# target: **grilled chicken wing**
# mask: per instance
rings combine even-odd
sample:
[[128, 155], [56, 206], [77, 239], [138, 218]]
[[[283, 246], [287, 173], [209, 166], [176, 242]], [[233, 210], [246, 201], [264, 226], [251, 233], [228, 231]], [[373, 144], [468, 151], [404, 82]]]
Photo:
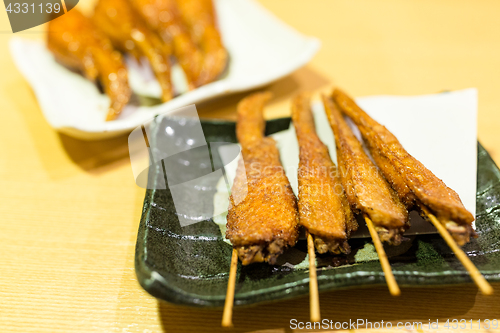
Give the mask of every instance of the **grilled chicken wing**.
[[448, 187], [442, 180], [438, 178], [420, 162], [408, 153], [394, 135], [364, 112], [353, 100], [340, 90], [336, 89], [332, 96], [342, 112], [352, 119], [359, 129], [373, 157], [392, 186], [408, 207], [424, 205], [432, 211], [449, 231], [459, 245], [469, 242], [471, 235], [476, 236], [471, 224], [474, 219], [473, 215], [464, 207], [457, 193]]
[[168, 48], [154, 31], [149, 30], [130, 4], [128, 0], [99, 0], [95, 8], [94, 15], [92, 19], [96, 26], [104, 32], [111, 40], [114, 46], [123, 52], [128, 52], [134, 55], [138, 60], [141, 56], [145, 56], [149, 61], [162, 90], [162, 99], [165, 103], [173, 97], [170, 70], [170, 54]]
[[242, 148], [243, 161], [240, 160], [232, 190], [228, 212], [226, 236], [237, 250], [240, 259], [245, 266], [251, 263], [265, 261], [271, 264], [275, 263], [277, 258], [287, 246], [293, 246], [298, 238], [298, 221], [297, 202], [280, 161], [279, 153], [275, 141], [271, 138], [263, 136], [265, 124], [263, 116], [263, 108], [265, 103], [270, 97], [270, 93], [256, 93], [242, 100], [238, 105], [237, 136]]
[[300, 222], [309, 232], [313, 236], [315, 247], [319, 253], [325, 253], [329, 251], [336, 254], [350, 252], [348, 241], [351, 231], [357, 230], [358, 225], [347, 201], [336, 166], [332, 162], [328, 149], [317, 136], [313, 117], [310, 107], [310, 99], [303, 94], [296, 97], [292, 103], [292, 116], [300, 151], [299, 156], [300, 160], [298, 169], [299, 199], [298, 203]]
[[186, 76], [190, 90], [200, 86], [199, 79], [202, 75], [203, 65], [203, 55], [192, 39], [188, 29], [183, 21], [175, 0], [130, 0], [132, 4], [147, 23], [152, 30], [156, 31], [167, 44], [171, 45], [173, 53], [183, 70]]
[[68, 13], [53, 20], [49, 21], [48, 47], [58, 60], [68, 66], [81, 71], [91, 80], [99, 79], [105, 92], [109, 97], [111, 101], [108, 113], [107, 120], [112, 120], [116, 118], [130, 99], [131, 93], [128, 83], [128, 78], [121, 54], [114, 49], [110, 41], [101, 31], [97, 29], [91, 21], [75, 8]]
[[404, 232], [408, 227], [408, 213], [404, 206], [377, 168], [365, 153], [361, 144], [356, 138], [331, 99], [323, 96], [323, 101], [329, 121], [335, 136], [337, 151], [337, 161], [346, 195], [351, 207], [366, 214], [373, 222], [381, 240], [394, 245], [400, 244]]
[[203, 60], [204, 66], [197, 84], [202, 85], [210, 82], [214, 80], [222, 73], [226, 66], [228, 59], [228, 54], [222, 43], [220, 34], [217, 28], [216, 17], [212, 0], [176, 0], [183, 19], [191, 31], [191, 35], [196, 44], [200, 47], [203, 54]]

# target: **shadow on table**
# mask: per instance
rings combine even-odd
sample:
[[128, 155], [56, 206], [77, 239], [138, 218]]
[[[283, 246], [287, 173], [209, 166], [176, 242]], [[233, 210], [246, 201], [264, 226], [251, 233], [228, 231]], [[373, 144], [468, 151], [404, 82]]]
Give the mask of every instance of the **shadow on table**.
[[[395, 325], [400, 321], [418, 320], [425, 324], [432, 320], [447, 318], [469, 319], [481, 319], [482, 313], [470, 313], [469, 310], [474, 306], [477, 295], [477, 288], [471, 285], [463, 286], [431, 288], [402, 288], [402, 295], [398, 297], [391, 297], [386, 287], [381, 287], [320, 293], [320, 298], [322, 318], [338, 322], [348, 322], [352, 320], [363, 319], [370, 322], [391, 321]], [[290, 319], [305, 322], [309, 321], [309, 304], [308, 297], [301, 297], [296, 299], [235, 309], [233, 316], [234, 329], [223, 330], [229, 332], [247, 332], [273, 330], [292, 332], [290, 325]], [[164, 302], [158, 302], [159, 313], [164, 332], [208, 332], [212, 330], [216, 332], [222, 331], [221, 327], [222, 309], [204, 309], [175, 306]]]
[[125, 163], [129, 163], [128, 134], [121, 135], [117, 137], [103, 140], [88, 141], [77, 139], [61, 133], [58, 133], [61, 143], [70, 159], [82, 169], [90, 173], [101, 173]]
[[[24, 119], [28, 131], [31, 136], [33, 145], [38, 153], [38, 157], [47, 173], [52, 179], [63, 179], [78, 174], [78, 168], [90, 173], [102, 173], [129, 161], [128, 154], [128, 135], [122, 135], [118, 137], [104, 140], [91, 141], [79, 140], [56, 131], [48, 124], [37, 104], [36, 97], [26, 82], [20, 78], [26, 87], [26, 92], [22, 98], [13, 98], [9, 101], [14, 107], [15, 111], [20, 113]], [[17, 96], [20, 94], [13, 89], [19, 85], [13, 84], [6, 87], [7, 96]], [[68, 162], [68, 158], [78, 167], [76, 169]], [[10, 144], [17, 144], [16, 139]]]

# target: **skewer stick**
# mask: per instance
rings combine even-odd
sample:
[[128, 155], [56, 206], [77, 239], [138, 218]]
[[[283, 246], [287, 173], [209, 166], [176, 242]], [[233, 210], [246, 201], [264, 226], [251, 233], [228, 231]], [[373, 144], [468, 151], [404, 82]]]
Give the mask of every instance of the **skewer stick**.
[[441, 236], [445, 241], [468, 272], [470, 276], [481, 291], [485, 295], [490, 295], [493, 293], [493, 289], [489, 283], [485, 279], [474, 264], [470, 260], [461, 248], [457, 244], [446, 228], [439, 221], [434, 215], [430, 213], [426, 207], [421, 206], [422, 211], [427, 215], [431, 222], [436, 228]]
[[321, 320], [320, 311], [319, 298], [317, 277], [316, 268], [316, 264], [315, 249], [312, 235], [308, 231], [307, 234], [308, 255], [309, 261], [309, 283], [310, 305], [310, 317], [312, 322], [318, 322]]
[[399, 287], [396, 281], [391, 268], [386, 254], [377, 232], [374, 227], [373, 223], [369, 217], [365, 215], [364, 218], [368, 228], [376, 250], [381, 264], [390, 293], [394, 296], [399, 296], [401, 292]]
[[235, 289], [236, 276], [238, 260], [237, 250], [233, 248], [232, 256], [231, 260], [229, 276], [225, 302], [223, 313], [222, 322], [222, 327], [233, 327], [232, 318]]

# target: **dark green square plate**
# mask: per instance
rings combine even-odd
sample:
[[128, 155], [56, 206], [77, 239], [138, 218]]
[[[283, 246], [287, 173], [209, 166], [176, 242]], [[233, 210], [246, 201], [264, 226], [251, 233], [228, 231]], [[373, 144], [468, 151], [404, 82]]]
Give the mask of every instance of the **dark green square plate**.
[[[165, 184], [162, 166], [150, 167], [148, 179], [149, 184], [146, 193], [136, 246], [135, 266], [138, 279], [142, 287], [153, 296], [172, 303], [203, 307], [219, 307], [224, 305], [232, 247], [226, 243], [218, 225], [211, 219], [184, 227], [180, 226], [169, 189], [158, 189], [156, 184]], [[469, 276], [439, 235], [422, 235], [412, 237], [399, 247], [386, 247], [396, 279], [400, 286], [423, 286], [471, 283]], [[484, 148], [478, 143], [477, 204], [476, 227], [479, 237], [462, 248], [488, 281], [500, 281], [500, 172]], [[235, 305], [246, 305], [261, 302], [295, 297], [308, 293], [308, 269], [304, 262], [307, 251], [305, 241], [301, 240], [296, 247], [283, 254], [280, 265], [255, 264], [244, 267], [239, 264], [235, 296]], [[352, 252], [343, 265], [334, 268], [331, 256], [318, 256], [318, 281], [320, 291], [375, 285], [385, 285], [385, 279], [372, 244], [366, 239], [354, 239], [350, 241]], [[202, 121], [206, 142], [236, 142], [234, 122]], [[157, 120], [152, 123], [150, 143], [153, 150], [171, 139], [165, 133], [165, 120]], [[290, 118], [268, 120], [266, 131], [270, 134], [289, 128]], [[220, 159], [215, 153], [212, 157], [215, 170], [222, 166]], [[215, 181], [211, 190], [206, 195], [215, 194]]]

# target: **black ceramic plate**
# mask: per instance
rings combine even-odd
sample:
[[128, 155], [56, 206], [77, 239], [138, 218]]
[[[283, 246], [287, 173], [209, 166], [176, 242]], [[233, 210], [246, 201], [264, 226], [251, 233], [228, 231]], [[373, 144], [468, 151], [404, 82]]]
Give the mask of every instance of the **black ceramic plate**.
[[[172, 303], [204, 307], [218, 307], [224, 304], [232, 247], [226, 243], [218, 225], [211, 219], [184, 227], [180, 226], [169, 189], [158, 189], [157, 184], [165, 184], [162, 168], [158, 166], [150, 168], [148, 179], [149, 188], [146, 192], [136, 247], [135, 266], [138, 279], [142, 287], [153, 296]], [[400, 286], [423, 286], [472, 283], [467, 273], [439, 235], [422, 235], [413, 237], [399, 247], [386, 247], [394, 274]], [[500, 172], [484, 148], [478, 143], [478, 170], [477, 179], [476, 226], [479, 237], [462, 248], [488, 281], [500, 281]], [[295, 297], [308, 293], [308, 268], [302, 264], [307, 252], [305, 241], [301, 240], [295, 247], [281, 256], [281, 265], [255, 264], [243, 267], [239, 264], [235, 296], [235, 306]], [[320, 291], [372, 285], [385, 285], [385, 279], [371, 242], [364, 239], [355, 239], [350, 241], [352, 252], [345, 264], [337, 267], [332, 266], [332, 257], [318, 256], [318, 281]], [[202, 121], [206, 142], [236, 142], [234, 122]], [[165, 133], [166, 125], [165, 120], [152, 122], [151, 129], [152, 137], [150, 142], [152, 150], [170, 140]], [[267, 121], [266, 131], [270, 134], [289, 128], [290, 118]], [[215, 169], [222, 167], [220, 159], [214, 154], [212, 163]], [[213, 195], [215, 191], [215, 180], [211, 188], [206, 195]]]

